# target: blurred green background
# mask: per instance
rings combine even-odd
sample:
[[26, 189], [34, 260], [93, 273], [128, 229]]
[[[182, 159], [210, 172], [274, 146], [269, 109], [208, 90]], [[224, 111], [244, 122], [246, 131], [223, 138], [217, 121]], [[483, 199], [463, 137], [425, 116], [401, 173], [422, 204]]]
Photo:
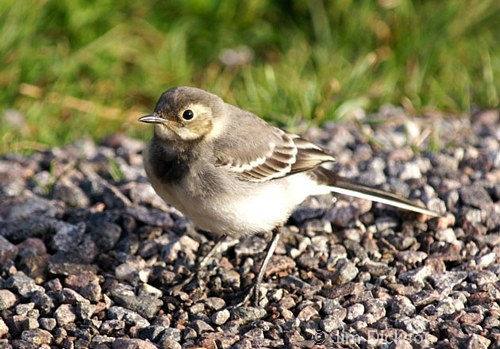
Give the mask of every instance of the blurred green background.
[[135, 121], [137, 117], [152, 110], [161, 92], [174, 85], [191, 85], [206, 89], [281, 126], [293, 126], [299, 118], [315, 124], [346, 117], [361, 109], [373, 112], [386, 103], [401, 105], [410, 113], [418, 115], [430, 108], [458, 114], [468, 113], [473, 106], [495, 108], [499, 103], [500, 45], [500, 0], [444, 0], [440, 1], [382, 0], [239, 1], [235, 0], [218, 1], [202, 0], [123, 2], [107, 0], [91, 2], [83, 0], [2, 0], [0, 4], [0, 139], [0, 152], [35, 150], [66, 143], [84, 136], [101, 137], [120, 131], [139, 137], [150, 135], [150, 130]]

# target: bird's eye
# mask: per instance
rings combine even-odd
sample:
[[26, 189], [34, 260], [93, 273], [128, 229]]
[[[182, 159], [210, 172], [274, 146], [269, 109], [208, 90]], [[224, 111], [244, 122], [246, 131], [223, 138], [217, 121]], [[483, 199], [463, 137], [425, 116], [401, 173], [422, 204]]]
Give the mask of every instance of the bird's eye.
[[184, 120], [191, 120], [194, 116], [194, 114], [192, 110], [188, 109], [183, 112], [182, 116]]

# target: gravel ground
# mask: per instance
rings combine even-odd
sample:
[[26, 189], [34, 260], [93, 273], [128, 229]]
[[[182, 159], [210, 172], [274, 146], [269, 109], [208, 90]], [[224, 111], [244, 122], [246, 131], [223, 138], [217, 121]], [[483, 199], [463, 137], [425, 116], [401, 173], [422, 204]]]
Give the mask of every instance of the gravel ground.
[[[427, 220], [416, 215], [355, 199], [329, 196], [310, 198], [291, 216], [263, 284], [264, 297], [259, 307], [234, 307], [256, 274], [269, 235], [255, 236], [227, 243], [227, 251], [210, 262], [206, 271], [180, 291], [171, 287], [186, 279], [198, 259], [213, 246], [214, 237], [198, 230], [176, 210], [164, 204], [151, 190], [142, 167], [142, 143], [117, 134], [98, 145], [86, 139], [64, 148], [56, 148], [26, 157], [14, 153], [0, 157], [0, 348], [254, 348], [378, 348], [476, 348], [499, 347], [500, 335], [500, 191], [499, 112], [485, 111], [466, 118], [454, 118], [441, 115], [410, 119], [399, 109], [385, 106], [371, 120], [384, 121], [353, 124], [332, 124], [308, 130], [304, 136], [330, 150], [339, 160], [334, 166], [341, 174], [420, 200], [428, 207], [446, 214], [443, 218]], [[431, 153], [416, 149], [435, 149]]]

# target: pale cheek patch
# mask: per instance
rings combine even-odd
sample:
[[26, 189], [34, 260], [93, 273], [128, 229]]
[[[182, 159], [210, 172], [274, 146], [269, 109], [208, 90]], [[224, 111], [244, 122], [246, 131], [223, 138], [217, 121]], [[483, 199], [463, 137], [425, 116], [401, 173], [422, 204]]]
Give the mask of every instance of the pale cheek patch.
[[178, 136], [176, 133], [169, 128], [164, 125], [155, 125], [155, 132], [156, 136], [163, 140], [175, 140]]
[[177, 129], [177, 133], [180, 138], [185, 141], [193, 141], [198, 139], [202, 136], [196, 132], [194, 132], [186, 127], [182, 127]]
[[212, 120], [210, 127], [211, 127], [211, 131], [208, 135], [207, 140], [210, 140], [218, 137], [224, 133], [226, 124], [226, 120], [223, 116], [218, 116], [218, 120], [215, 124]]

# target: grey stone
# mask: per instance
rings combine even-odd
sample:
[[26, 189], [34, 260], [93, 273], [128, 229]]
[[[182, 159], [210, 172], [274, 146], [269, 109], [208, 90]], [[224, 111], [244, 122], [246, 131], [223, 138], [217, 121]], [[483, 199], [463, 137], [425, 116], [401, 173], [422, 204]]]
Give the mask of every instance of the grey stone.
[[299, 206], [293, 213], [291, 217], [295, 222], [299, 225], [305, 222], [305, 221], [320, 217], [324, 214], [324, 209], [316, 207], [304, 206]]
[[457, 241], [457, 238], [453, 229], [452, 228], [448, 228], [446, 229], [442, 229], [438, 230], [435, 234], [435, 236], [438, 240], [443, 241], [448, 243], [452, 243]]
[[92, 340], [90, 346], [92, 348], [107, 349], [110, 347], [106, 345], [114, 342], [116, 338], [111, 337], [102, 335], [96, 335], [92, 337]]
[[70, 224], [62, 221], [58, 221], [54, 226], [56, 233], [52, 239], [52, 244], [53, 248], [59, 251], [74, 251], [75, 247], [83, 241], [83, 237], [85, 232], [86, 225], [82, 222], [75, 224]]
[[410, 297], [413, 302], [414, 306], [419, 307], [427, 305], [439, 300], [443, 297], [438, 291], [434, 290], [423, 290], [421, 291], [410, 296]]
[[462, 187], [459, 191], [462, 202], [466, 205], [478, 208], [485, 210], [489, 208], [493, 203], [492, 199], [487, 192], [484, 187], [478, 184], [473, 184], [471, 185]]
[[349, 321], [353, 321], [365, 313], [365, 309], [364, 305], [360, 303], [357, 303], [352, 305], [347, 309], [346, 320]]
[[57, 323], [56, 319], [52, 318], [40, 318], [38, 321], [41, 328], [46, 330], [48, 331], [52, 331], [56, 327]]
[[112, 349], [157, 349], [157, 346], [152, 343], [151, 342], [139, 339], [138, 339], [117, 338], [113, 343], [112, 345]]
[[60, 251], [52, 255], [49, 261], [49, 272], [53, 274], [64, 275], [72, 275], [87, 271], [96, 273], [98, 268], [95, 264], [90, 264], [95, 256], [95, 250], [91, 252], [83, 246], [79, 246], [78, 249], [73, 248], [71, 251]]
[[400, 279], [404, 281], [408, 281], [418, 285], [423, 285], [426, 278], [432, 275], [433, 271], [431, 267], [427, 265], [423, 266], [400, 274]]
[[18, 247], [10, 242], [6, 238], [1, 235], [0, 236], [0, 263], [2, 264], [6, 262], [8, 260], [14, 260], [18, 253]]
[[163, 332], [161, 339], [158, 341], [163, 342], [166, 340], [170, 340], [172, 341], [179, 342], [181, 339], [181, 332], [179, 329], [175, 328], [166, 328]]
[[145, 207], [139, 206], [134, 207], [127, 207], [126, 210], [127, 213], [136, 219], [148, 225], [168, 228], [174, 225], [173, 221], [169, 214], [160, 210], [152, 208], [148, 209]]
[[166, 328], [170, 327], [170, 323], [171, 323], [169, 316], [166, 314], [161, 314], [155, 318], [153, 324], [159, 326]]
[[436, 311], [439, 315], [440, 314], [448, 315], [464, 309], [464, 300], [454, 298], [450, 297], [447, 297], [443, 299], [436, 305]]
[[34, 329], [39, 328], [39, 324], [36, 318], [30, 317], [23, 315], [15, 315], [10, 318], [10, 321], [8, 321], [9, 325], [10, 326], [13, 333], [20, 333], [25, 330], [30, 330]]
[[27, 316], [29, 312], [33, 310], [35, 305], [35, 304], [31, 302], [32, 303], [24, 303], [18, 304], [15, 308], [15, 310], [18, 315], [22, 315]]
[[10, 291], [6, 289], [0, 289], [0, 311], [2, 311], [8, 309], [12, 307], [16, 304], [17, 300], [15, 294]]
[[100, 333], [106, 335], [112, 334], [121, 330], [125, 328], [126, 324], [124, 320], [121, 320], [114, 319], [110, 320], [104, 320], [100, 327]]
[[55, 310], [54, 315], [54, 317], [56, 320], [59, 326], [64, 326], [68, 324], [72, 323], [76, 320], [76, 316], [75, 311], [73, 306], [69, 304], [62, 304]]
[[318, 316], [318, 312], [313, 306], [309, 305], [303, 307], [297, 315], [297, 319], [304, 322], [304, 321], [308, 321], [313, 318]]
[[161, 349], [181, 349], [182, 347], [180, 343], [169, 338], [164, 338], [166, 339], [162, 339], [157, 343]]
[[151, 318], [156, 315], [163, 304], [162, 300], [156, 297], [147, 295], [141, 296], [137, 296], [128, 294], [122, 292], [116, 288], [111, 291], [113, 298], [117, 304], [138, 313], [145, 318]]
[[476, 334], [472, 334], [468, 340], [467, 340], [465, 345], [464, 348], [469, 349], [485, 349], [489, 347], [491, 343], [491, 340], [483, 336]]
[[51, 333], [45, 330], [41, 329], [32, 329], [30, 330], [26, 330], [22, 332], [21, 338], [26, 341], [33, 344], [40, 346], [45, 344], [46, 345], [50, 345], [53, 338], [53, 337]]
[[230, 317], [230, 313], [229, 310], [225, 309], [223, 309], [212, 314], [211, 319], [213, 323], [220, 326], [221, 325], [225, 324]]
[[91, 271], [83, 271], [83, 272], [71, 275], [66, 278], [65, 283], [67, 286], [75, 290], [85, 298], [93, 302], [98, 302], [101, 298], [101, 288], [99, 283], [99, 279], [95, 273]]
[[84, 302], [77, 302], [75, 311], [78, 317], [82, 319], [83, 320], [90, 320], [96, 309], [96, 305]]
[[363, 290], [363, 283], [358, 283], [350, 282], [343, 285], [335, 286], [324, 286], [321, 290], [321, 295], [327, 298], [334, 299], [341, 297], [350, 296], [355, 296], [360, 294]]
[[446, 271], [444, 272], [430, 275], [430, 279], [438, 290], [453, 289], [457, 285], [466, 279], [468, 274], [464, 271]]
[[126, 308], [118, 306], [112, 306], [108, 311], [108, 315], [110, 319], [124, 320], [127, 324], [132, 325], [138, 326], [140, 328], [145, 327], [150, 325], [149, 321], [143, 318], [142, 316], [135, 312]]
[[430, 323], [425, 317], [418, 315], [414, 317], [410, 317], [404, 316], [400, 319], [396, 321], [396, 325], [409, 333], [415, 334], [424, 333], [429, 329]]
[[151, 326], [144, 327], [140, 329], [139, 330], [139, 337], [142, 339], [146, 340], [151, 340], [152, 342], [156, 342], [160, 339], [162, 335], [165, 330], [165, 327], [156, 325], [149, 325]]
[[4, 201], [4, 204], [8, 205], [8, 210], [4, 217], [7, 221], [16, 221], [16, 223], [35, 217], [39, 217], [43, 216], [48, 217], [54, 217], [62, 211], [60, 206], [51, 201], [36, 195], [29, 194], [11, 202]]
[[470, 280], [480, 286], [485, 284], [498, 282], [499, 278], [499, 275], [497, 275], [491, 271], [487, 270], [479, 270], [477, 271], [472, 271], [468, 272], [468, 276]]
[[335, 273], [333, 274], [332, 279], [335, 284], [343, 285], [355, 279], [358, 273], [358, 268], [350, 260], [346, 259], [342, 259], [337, 262], [336, 269]]
[[387, 181], [385, 176], [384, 171], [386, 164], [384, 160], [378, 157], [373, 157], [369, 163], [367, 169], [363, 172], [359, 178], [359, 182], [366, 185], [373, 186], [381, 185]]
[[71, 304], [76, 306], [77, 302], [84, 303], [89, 303], [89, 300], [88, 300], [74, 290], [69, 288], [64, 288], [58, 293], [60, 303], [66, 303]]
[[334, 225], [340, 227], [349, 227], [351, 223], [360, 215], [360, 211], [358, 207], [354, 204], [347, 202], [342, 201], [342, 202], [337, 203], [337, 205], [327, 212], [324, 217], [325, 220], [332, 223]]
[[224, 299], [217, 297], [209, 297], [204, 300], [205, 305], [209, 308], [215, 310], [221, 310], [226, 305], [226, 301], [225, 303]]
[[265, 309], [254, 307], [238, 307], [233, 309], [232, 308], [231, 314], [232, 318], [236, 320], [239, 320], [245, 323], [247, 322], [259, 320], [267, 315], [267, 313]]
[[122, 228], [118, 225], [114, 223], [110, 222], [102, 222], [104, 223], [94, 224], [90, 225], [89, 229], [91, 233], [92, 237], [96, 244], [98, 248], [104, 251], [110, 250], [116, 245], [119, 240], [122, 233]]
[[280, 285], [288, 289], [306, 289], [312, 287], [308, 283], [293, 275], [287, 275], [287, 276], [281, 279], [280, 281]]
[[376, 219], [375, 223], [376, 229], [377, 231], [381, 232], [388, 229], [392, 229], [397, 227], [399, 223], [398, 222], [398, 221], [393, 218], [389, 217], [383, 217]]
[[382, 276], [386, 276], [392, 273], [393, 271], [394, 270], [385, 263], [371, 260], [366, 260], [362, 265], [362, 270], [364, 270], [368, 271], [370, 275], [377, 277]]
[[30, 300], [30, 301], [34, 302], [36, 307], [41, 311], [42, 315], [45, 315], [50, 314], [55, 307], [54, 300], [52, 297], [45, 293], [40, 292], [36, 292], [31, 295]]
[[9, 328], [2, 318], [0, 316], [0, 338], [4, 338], [9, 332]]
[[209, 324], [202, 320], [194, 320], [191, 324], [198, 335], [200, 335], [205, 332], [212, 332], [214, 331], [213, 327], [209, 325]]
[[344, 325], [343, 319], [339, 318], [335, 316], [330, 315], [325, 318], [321, 320], [320, 321], [320, 327], [324, 332], [328, 333], [332, 333], [337, 330], [341, 329]]
[[363, 320], [369, 324], [370, 324], [386, 316], [385, 301], [384, 301], [380, 299], [371, 299], [364, 302], [365, 309], [365, 313], [372, 316], [370, 316], [370, 320], [366, 319], [361, 319]]
[[484, 268], [488, 267], [495, 262], [496, 257], [496, 253], [494, 252], [490, 252], [477, 258], [476, 262], [478, 267], [480, 268]]
[[399, 174], [398, 175], [401, 180], [418, 179], [422, 178], [422, 173], [421, 173], [419, 164], [414, 162], [403, 162], [398, 170]]
[[484, 319], [483, 327], [487, 329], [500, 328], [500, 319], [496, 317], [492, 316], [489, 316]]
[[53, 199], [63, 201], [68, 205], [72, 207], [84, 208], [90, 206], [90, 200], [85, 194], [83, 190], [73, 183], [66, 177], [63, 177], [55, 183], [52, 193]]
[[435, 168], [445, 169], [452, 170], [457, 170], [459, 166], [459, 160], [454, 157], [447, 154], [439, 153], [432, 153], [434, 154], [430, 154], [430, 159]]
[[427, 258], [428, 254], [422, 251], [417, 251], [409, 250], [407, 251], [398, 251], [396, 255], [399, 260], [405, 263], [407, 263], [411, 265], [414, 265], [421, 262]]
[[408, 297], [399, 295], [396, 295], [390, 304], [391, 308], [391, 312], [403, 315], [410, 316], [414, 314], [416, 310], [416, 308]]
[[6, 280], [5, 285], [7, 288], [12, 289], [19, 293], [23, 297], [28, 297], [36, 292], [42, 292], [44, 291], [43, 287], [37, 285], [33, 279], [29, 277], [21, 271], [18, 271], [15, 275], [11, 276]]

